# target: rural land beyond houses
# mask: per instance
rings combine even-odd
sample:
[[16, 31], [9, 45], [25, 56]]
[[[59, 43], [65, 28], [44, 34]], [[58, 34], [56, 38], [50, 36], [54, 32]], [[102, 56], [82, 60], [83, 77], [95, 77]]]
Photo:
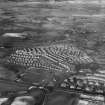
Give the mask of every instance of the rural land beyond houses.
[[[82, 64], [80, 66], [81, 71], [85, 74], [91, 73], [92, 74], [101, 81], [101, 80], [104, 81], [104, 94], [105, 96], [105, 0], [0, 0], [0, 79], [0, 92], [2, 93], [3, 90], [3, 94], [7, 91], [13, 90], [14, 91], [18, 90], [19, 91], [27, 90], [27, 89], [33, 81], [37, 78], [41, 78], [39, 75], [40, 70], [39, 72], [38, 70], [38, 77], [34, 77], [36, 71], [34, 72], [32, 68], [31, 70], [26, 72], [27, 73], [24, 78], [25, 78], [22, 82], [22, 83], [14, 82], [17, 78], [16, 74], [18, 70], [16, 69], [19, 69], [19, 73], [23, 73], [24, 72], [24, 68], [22, 67], [18, 67], [18, 65], [11, 67], [12, 64], [4, 66], [3, 59], [11, 53], [11, 47], [14, 48], [21, 48], [32, 47], [31, 43], [40, 43], [41, 47], [43, 44], [57, 42], [65, 40], [71, 41], [70, 42], [70, 43], [75, 45], [77, 48], [81, 50], [90, 57], [93, 61], [92, 63], [86, 65]], [[105, 105], [104, 103], [96, 104], [97, 103], [92, 104], [82, 101], [81, 104], [77, 104], [77, 94], [69, 94], [64, 93], [64, 94], [57, 91], [57, 95], [55, 91], [53, 95], [49, 96], [48, 100], [50, 100], [50, 102], [43, 104], [44, 105], [58, 105], [56, 102], [55, 98], [61, 101], [59, 105], [64, 105], [65, 105], [64, 101], [67, 105]], [[3, 36], [10, 35], [18, 35], [17, 34], [21, 35], [21, 34], [26, 37], [26, 39], [5, 37]], [[25, 98], [30, 100], [33, 102], [28, 105], [35, 105], [32, 103], [35, 103], [34, 99], [31, 97], [25, 97]], [[36, 89], [34, 92], [33, 89], [31, 93], [30, 91], [31, 96], [36, 97]], [[2, 105], [18, 105], [16, 104], [11, 104], [12, 102], [10, 101], [6, 101], [8, 102]], [[41, 94], [40, 98], [42, 95], [43, 96], [40, 90], [39, 89], [37, 95]], [[28, 84], [22, 84], [25, 80], [26, 83], [28, 80]], [[73, 101], [68, 102], [68, 101], [70, 97]], [[36, 105], [42, 105], [40, 102], [40, 104], [34, 104]], [[74, 95], [74, 98], [72, 99], [72, 95]], [[46, 75], [46, 72], [42, 74]], [[101, 100], [98, 97], [97, 100]], [[9, 80], [9, 82], [4, 80]], [[101, 91], [103, 88], [100, 88]], [[39, 98], [38, 98], [39, 101], [41, 99]], [[99, 80], [95, 80], [93, 81], [97, 81]], [[2, 98], [2, 94], [0, 95]], [[21, 93], [20, 91], [19, 96]], [[23, 94], [27, 95], [26, 93]], [[62, 76], [59, 77], [62, 78]], [[8, 95], [11, 96], [11, 94]], [[50, 77], [45, 77], [48, 78]], [[24, 104], [19, 104], [22, 105]]]

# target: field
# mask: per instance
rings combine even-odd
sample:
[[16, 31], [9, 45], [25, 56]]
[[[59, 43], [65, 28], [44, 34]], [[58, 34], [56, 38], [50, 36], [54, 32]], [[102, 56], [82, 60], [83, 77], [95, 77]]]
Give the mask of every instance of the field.
[[[30, 40], [27, 39], [25, 42], [11, 40], [12, 41], [8, 43], [8, 47], [12, 43], [14, 47], [19, 46], [26, 47], [27, 43], [31, 43], [32, 40], [34, 43], [51, 42], [63, 40], [69, 40], [79, 48], [81, 49], [89, 55], [94, 61], [94, 65], [90, 68], [87, 68], [91, 71], [97, 72], [97, 73], [105, 75], [105, 1], [103, 0], [97, 1], [99, 0], [92, 0], [85, 2], [85, 0], [72, 0], [64, 2], [64, 1], [60, 2], [56, 1], [57, 2], [38, 2], [33, 0], [27, 1], [18, 2], [18, 1], [14, 2], [11, 0], [12, 1], [5, 2], [1, 1], [0, 4], [0, 45], [4, 45], [8, 39], [7, 40], [2, 38], [2, 35], [6, 33], [24, 33]], [[0, 69], [1, 72], [0, 77], [3, 78], [2, 74], [5, 75], [4, 78], [14, 79], [15, 78], [14, 74], [10, 71], [6, 74], [5, 71], [7, 72], [7, 71], [3, 69], [6, 69], [2, 67]], [[0, 58], [2, 55], [2, 50], [0, 53]], [[12, 75], [13, 77], [10, 78], [8, 77]]]
[[[40, 42], [45, 41], [43, 42], [49, 41], [60, 40], [69, 39], [76, 43], [77, 46], [82, 48], [90, 55], [100, 64], [104, 64], [104, 59], [105, 53], [104, 49], [105, 33], [105, 7], [104, 2], [100, 2], [96, 1], [97, 2], [68, 2], [57, 2], [53, 3], [45, 2], [3, 2], [0, 3], [0, 35], [2, 35], [6, 33], [24, 33], [30, 37], [32, 38], [34, 37], [35, 42]], [[3, 41], [2, 39], [1, 42]]]

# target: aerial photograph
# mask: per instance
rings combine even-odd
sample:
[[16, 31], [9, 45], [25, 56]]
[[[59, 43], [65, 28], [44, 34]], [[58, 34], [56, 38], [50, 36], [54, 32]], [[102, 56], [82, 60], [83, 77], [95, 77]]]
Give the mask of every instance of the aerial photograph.
[[105, 0], [0, 0], [0, 105], [105, 105]]

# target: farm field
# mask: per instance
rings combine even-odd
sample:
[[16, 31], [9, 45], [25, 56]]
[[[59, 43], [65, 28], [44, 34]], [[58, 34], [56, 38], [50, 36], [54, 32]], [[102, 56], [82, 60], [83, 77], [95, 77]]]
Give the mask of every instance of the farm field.
[[[6, 52], [8, 56], [8, 50], [11, 46], [19, 48], [18, 47], [22, 48], [29, 47], [34, 47], [34, 44], [40, 43], [41, 46], [43, 46], [43, 43], [48, 43], [65, 40], [69, 40], [71, 44], [73, 44], [78, 48], [85, 52], [94, 62], [91, 64], [87, 65], [87, 67], [83, 66], [81, 66], [81, 70], [82, 72], [82, 69], [85, 74], [89, 71], [95, 75], [98, 74], [98, 75], [97, 79], [99, 77], [104, 80], [105, 78], [105, 25], [105, 1], [103, 0], [71, 0], [65, 1], [61, 0], [51, 1], [52, 0], [46, 1], [42, 0], [44, 1], [25, 0], [19, 1], [7, 0], [3, 1], [1, 0], [0, 3], [0, 61], [1, 65], [0, 70], [0, 78], [5, 79], [14, 80], [16, 77], [16, 73], [15, 75], [14, 70], [17, 68], [13, 68], [13, 70], [9, 70], [8, 66], [5, 67], [2, 63], [2, 59]], [[24, 41], [20, 39], [16, 38], [17, 39], [13, 38], [3, 37], [6, 33], [17, 33], [25, 35], [27, 37]], [[29, 81], [33, 80], [33, 73], [27, 72], [30, 73], [29, 77], [26, 76], [27, 79], [31, 79]], [[4, 83], [4, 87], [9, 87], [6, 89], [10, 89], [11, 85], [5, 84]], [[2, 91], [3, 87], [3, 83], [1, 82], [0, 82], [0, 88]], [[68, 102], [67, 105], [74, 105], [72, 101]], [[7, 48], [3, 49], [1, 48], [4, 44]], [[67, 99], [65, 94], [64, 100], [68, 100]], [[51, 104], [51, 102], [47, 103], [52, 105], [56, 103]], [[26, 89], [23, 85], [22, 89]], [[61, 98], [62, 99], [58, 94], [57, 96]], [[20, 70], [24, 68], [19, 68]], [[54, 93], [53, 97], [56, 94]], [[13, 88], [15, 87], [13, 84]], [[18, 91], [18, 86], [17, 89]], [[62, 92], [61, 95], [62, 97]], [[49, 99], [50, 100], [51, 96]], [[78, 104], [81, 105], [83, 104]], [[90, 104], [85, 104], [88, 105]], [[63, 101], [62, 104], [63, 105]]]

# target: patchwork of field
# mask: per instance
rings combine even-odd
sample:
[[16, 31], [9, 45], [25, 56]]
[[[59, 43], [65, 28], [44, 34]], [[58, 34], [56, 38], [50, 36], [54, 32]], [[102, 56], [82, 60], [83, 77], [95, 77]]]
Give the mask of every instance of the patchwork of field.
[[[105, 1], [103, 0], [89, 0], [85, 2], [85, 0], [72, 0], [64, 2], [65, 1], [53, 1], [53, 2], [50, 0], [46, 2], [43, 1], [41, 2], [30, 0], [20, 2], [20, 0], [18, 3], [18, 0], [15, 2], [8, 0], [10, 1], [6, 2], [1, 1], [0, 6], [0, 45], [5, 44], [8, 39], [7, 40], [2, 38], [2, 35], [6, 33], [22, 33], [26, 35], [31, 40], [21, 41], [10, 40], [12, 41], [7, 43], [16, 47], [25, 47], [31, 44], [26, 44], [29, 43], [40, 43], [42, 46], [42, 43], [58, 41], [65, 40], [70, 40], [72, 44], [74, 44], [79, 48], [86, 52], [88, 56], [94, 60], [94, 64], [95, 65], [90, 68], [86, 69], [83, 68], [82, 70], [87, 73], [88, 71], [92, 71], [93, 70], [99, 74], [100, 78], [104, 78], [105, 72]], [[0, 73], [0, 78], [7, 78], [11, 80], [15, 78], [15, 73], [14, 75], [11, 71], [5, 70], [1, 66], [0, 70], [1, 74]], [[2, 56], [2, 52], [0, 52], [0, 57]], [[6, 86], [10, 87], [8, 84]], [[2, 85], [2, 81], [0, 84]], [[2, 86], [1, 89], [3, 88]]]
[[84, 50], [86, 50], [88, 54], [96, 58], [100, 64], [104, 64], [104, 60], [105, 52], [104, 50], [105, 32], [105, 5], [103, 2], [98, 2], [94, 3], [88, 2], [78, 2], [74, 1], [76, 2], [57, 2], [53, 3], [45, 2], [6, 2], [5, 3], [1, 2], [0, 5], [0, 33], [1, 35], [5, 33], [24, 33], [28, 35], [28, 36], [32, 38], [34, 37], [34, 41], [37, 42], [45, 42], [50, 40], [51, 41], [57, 40], [70, 39], [74, 42], [80, 47], [84, 48]]

